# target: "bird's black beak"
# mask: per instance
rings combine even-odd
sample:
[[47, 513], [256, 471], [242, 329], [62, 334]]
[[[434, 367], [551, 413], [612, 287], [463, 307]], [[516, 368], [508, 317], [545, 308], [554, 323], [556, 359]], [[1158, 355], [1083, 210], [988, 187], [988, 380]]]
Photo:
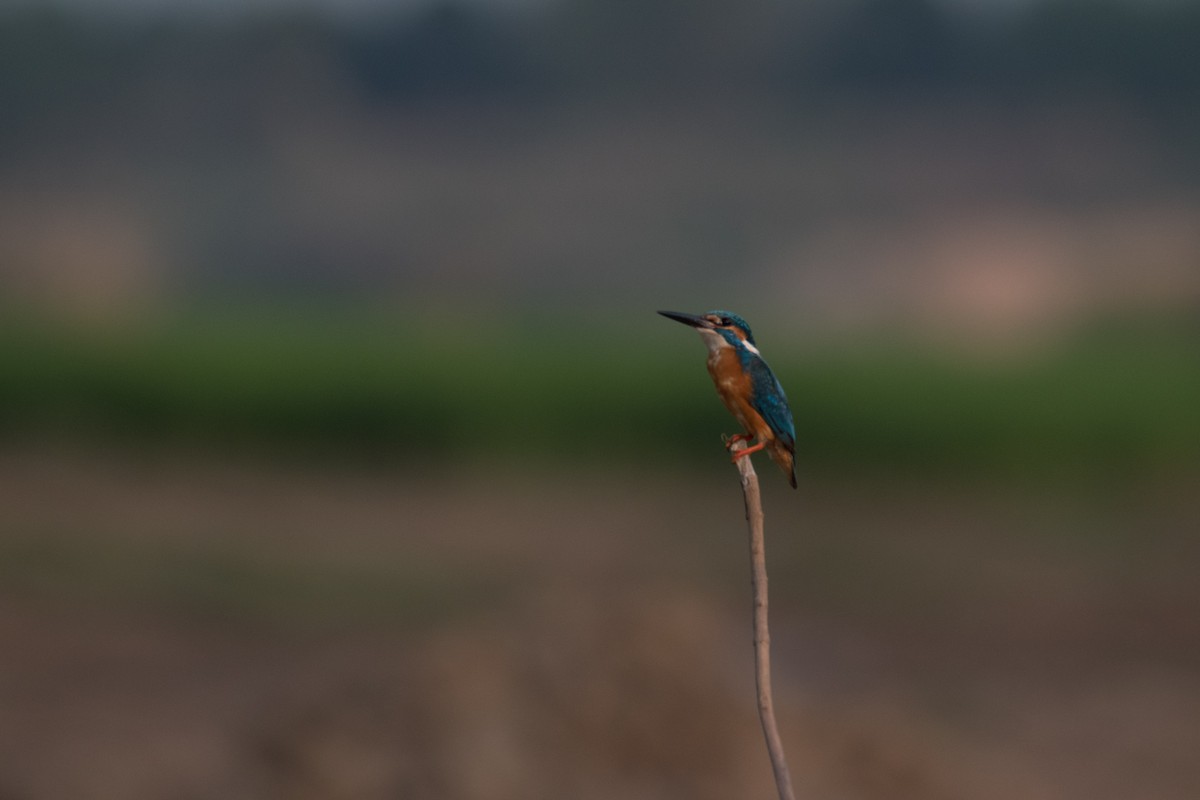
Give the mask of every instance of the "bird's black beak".
[[656, 313], [668, 318], [695, 328], [705, 328], [710, 329], [714, 327], [713, 323], [701, 316], [678, 312], [661, 310]]

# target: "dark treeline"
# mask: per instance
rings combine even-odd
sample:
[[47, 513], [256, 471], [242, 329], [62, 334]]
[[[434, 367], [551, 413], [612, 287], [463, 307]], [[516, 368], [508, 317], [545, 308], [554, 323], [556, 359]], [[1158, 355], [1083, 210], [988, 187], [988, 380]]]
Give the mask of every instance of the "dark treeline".
[[449, 1], [364, 24], [337, 23], [314, 14], [278, 14], [232, 20], [169, 19], [109, 25], [48, 10], [14, 10], [0, 16], [0, 100], [9, 134], [69, 120], [73, 111], [96, 112], [99, 104], [135, 105], [149, 96], [157, 102], [163, 90], [233, 100], [267, 84], [299, 99], [332, 90], [371, 104], [492, 99], [538, 103], [591, 95], [728, 91], [765, 93], [788, 100], [835, 96], [985, 95], [1018, 102], [1079, 91], [1139, 102], [1150, 110], [1171, 111], [1200, 88], [1200, 6], [1188, 3], [1134, 3], [1057, 0], [1033, 4], [1023, 13], [985, 20], [953, 14], [932, 0], [865, 0], [855, 3], [811, 2], [792, 7], [764, 0], [699, 6], [680, 0], [566, 0], [518, 12]]

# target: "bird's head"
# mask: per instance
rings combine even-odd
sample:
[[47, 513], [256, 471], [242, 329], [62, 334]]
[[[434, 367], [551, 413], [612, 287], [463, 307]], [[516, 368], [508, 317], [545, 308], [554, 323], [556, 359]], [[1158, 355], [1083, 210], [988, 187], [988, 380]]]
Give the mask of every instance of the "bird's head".
[[740, 346], [757, 355], [758, 350], [749, 325], [742, 317], [729, 311], [713, 310], [700, 315], [669, 311], [658, 311], [659, 314], [695, 328], [711, 349], [726, 345], [736, 347]]

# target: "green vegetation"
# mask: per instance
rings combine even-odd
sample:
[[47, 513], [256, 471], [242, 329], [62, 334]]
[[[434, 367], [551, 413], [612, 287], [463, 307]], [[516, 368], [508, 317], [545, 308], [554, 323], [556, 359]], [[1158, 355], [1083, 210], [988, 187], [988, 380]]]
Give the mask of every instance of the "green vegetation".
[[[446, 457], [543, 455], [569, 459], [686, 458], [711, 452], [717, 434], [733, 430], [707, 380], [698, 344], [669, 330], [659, 338], [615, 339], [597, 328], [539, 331], [485, 327], [449, 338], [420, 325], [293, 321], [177, 323], [98, 334], [9, 325], [0, 333], [0, 433], [9, 438], [46, 435], [239, 447], [401, 460], [418, 453]], [[790, 396], [806, 464], [839, 467], [1010, 470], [1168, 468], [1200, 463], [1200, 335], [1188, 327], [1173, 330], [1093, 332], [1038, 355], [987, 362], [896, 342], [830, 346], [803, 351], [775, 342], [771, 359]]]

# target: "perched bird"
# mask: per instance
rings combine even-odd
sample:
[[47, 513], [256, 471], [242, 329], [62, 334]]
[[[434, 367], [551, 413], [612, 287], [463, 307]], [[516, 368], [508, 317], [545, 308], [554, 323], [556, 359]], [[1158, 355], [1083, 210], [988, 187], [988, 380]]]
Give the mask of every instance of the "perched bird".
[[708, 349], [707, 367], [722, 401], [744, 429], [745, 434], [736, 435], [730, 440], [758, 440], [755, 444], [736, 453], [733, 460], [764, 449], [787, 476], [792, 487], [797, 486], [794, 468], [795, 428], [784, 390], [758, 350], [748, 323], [741, 317], [728, 311], [714, 310], [701, 315], [662, 311], [658, 314], [696, 328]]

